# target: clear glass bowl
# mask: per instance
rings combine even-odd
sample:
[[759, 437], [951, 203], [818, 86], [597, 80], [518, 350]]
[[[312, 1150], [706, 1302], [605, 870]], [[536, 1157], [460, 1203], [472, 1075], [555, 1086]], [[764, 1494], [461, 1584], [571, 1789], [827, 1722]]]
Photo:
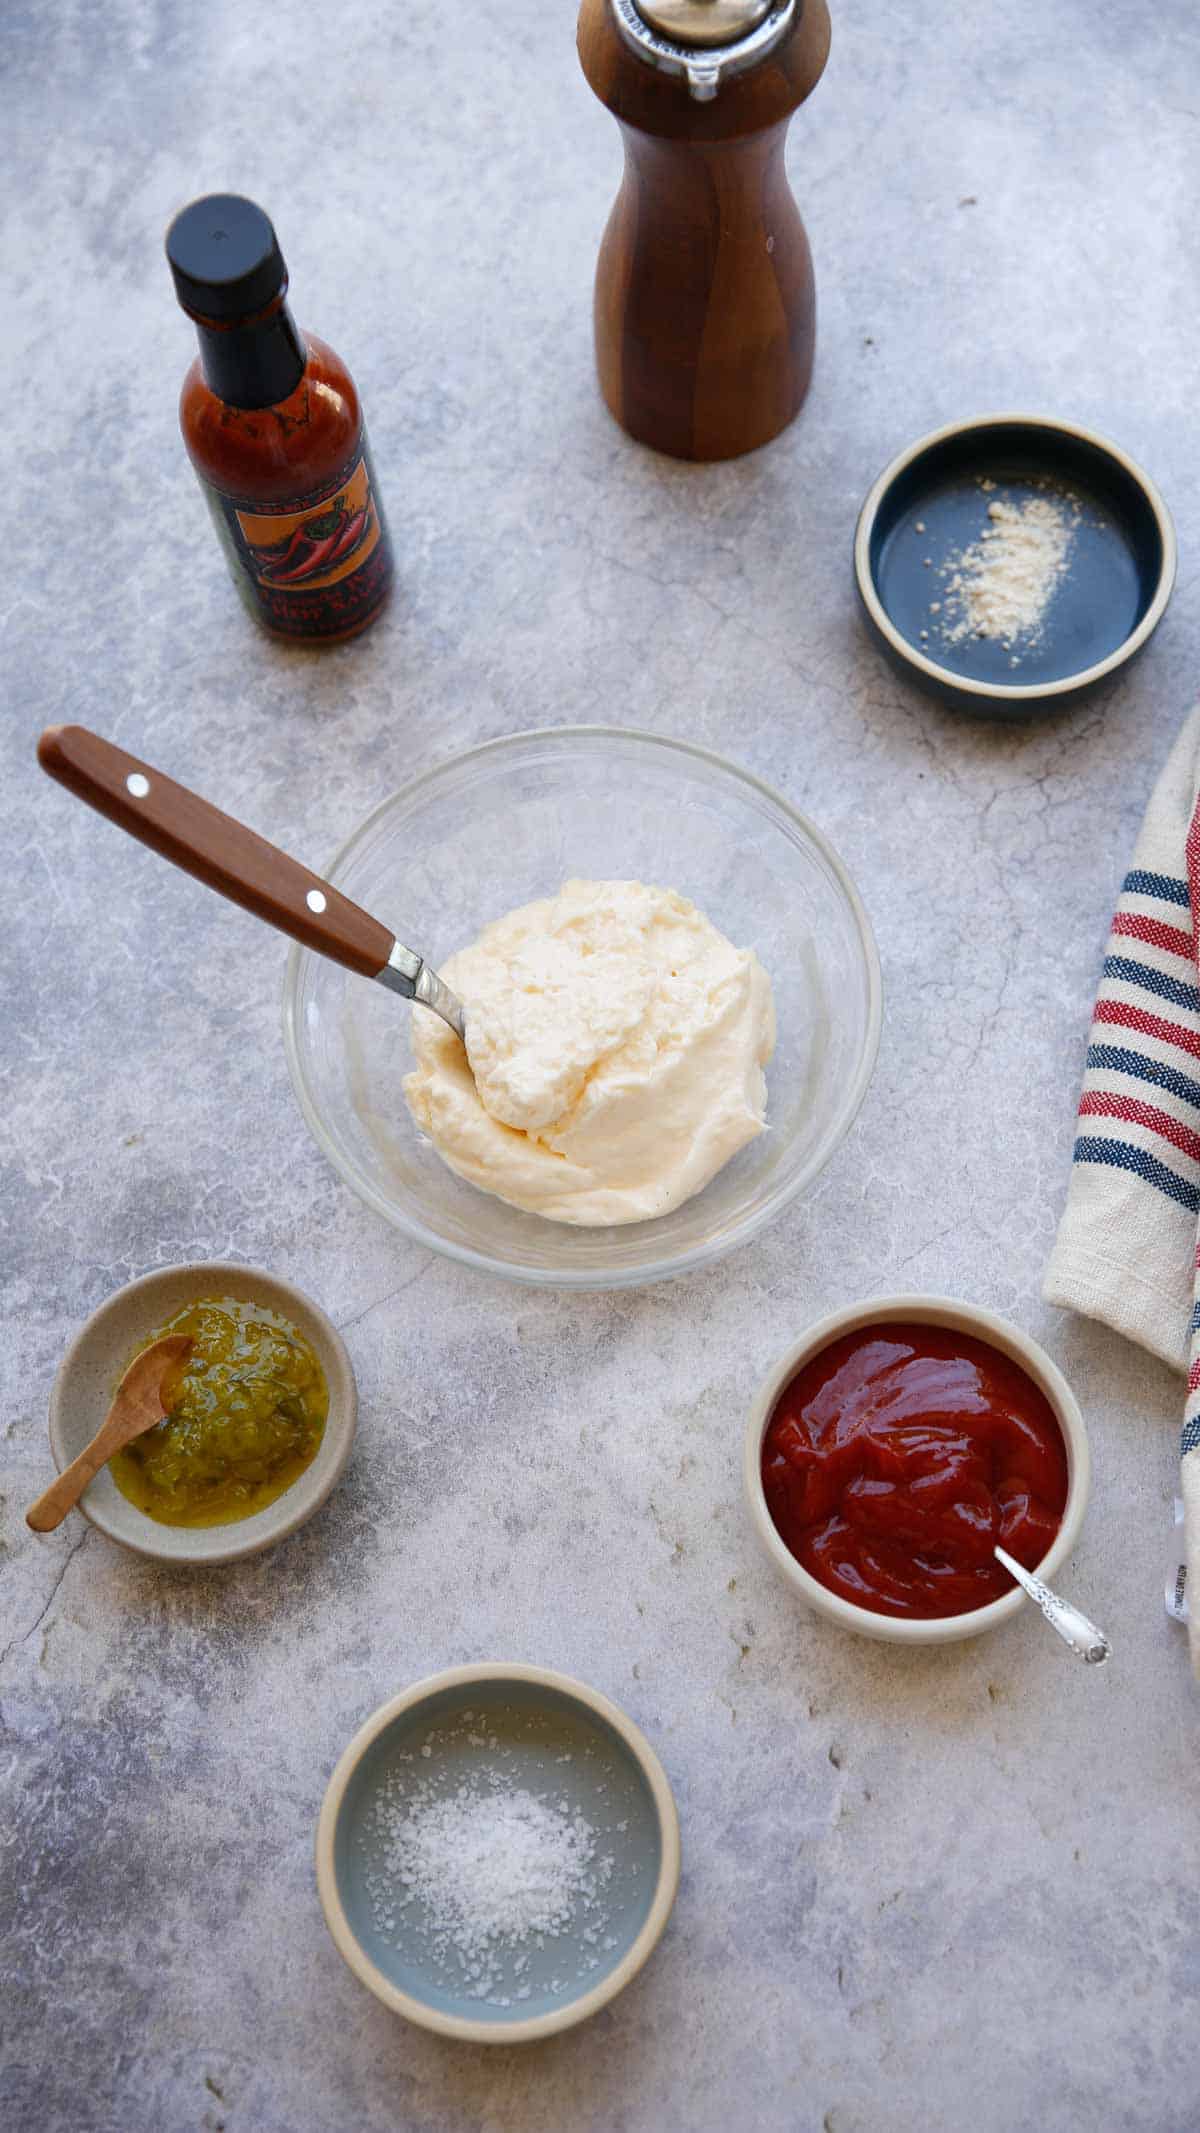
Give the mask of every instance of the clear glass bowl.
[[381, 803], [334, 857], [327, 878], [436, 964], [511, 908], [553, 894], [568, 877], [631, 878], [680, 890], [739, 947], [754, 947], [773, 980], [779, 1037], [768, 1077], [768, 1127], [694, 1199], [660, 1219], [609, 1229], [578, 1229], [520, 1212], [455, 1177], [411, 1122], [401, 1084], [411, 1065], [410, 1009], [397, 996], [308, 951], [292, 949], [285, 985], [284, 1034], [290, 1072], [306, 1122], [338, 1172], [369, 1206], [415, 1241], [456, 1260], [517, 1281], [579, 1289], [640, 1285], [704, 1265], [753, 1237], [819, 1174], [851, 1126], [874, 1068], [882, 1019], [878, 954], [866, 913], [846, 870], [819, 832], [774, 791], [718, 757], [684, 743], [620, 729], [579, 727], [520, 734], [483, 745], [422, 775]]

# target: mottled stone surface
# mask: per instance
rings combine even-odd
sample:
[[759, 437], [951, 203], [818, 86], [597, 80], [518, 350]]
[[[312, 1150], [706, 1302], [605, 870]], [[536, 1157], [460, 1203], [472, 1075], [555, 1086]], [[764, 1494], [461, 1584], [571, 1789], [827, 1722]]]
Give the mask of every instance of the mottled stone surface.
[[[823, 317], [815, 391], [792, 434], [749, 462], [706, 472], [653, 459], [613, 429], [592, 386], [588, 287], [619, 164], [617, 133], [577, 74], [570, 0], [512, 0], [475, 18], [430, 0], [287, 12], [170, 0], [3, 10], [5, 485], [3, 1325], [3, 2122], [16, 2133], [726, 2133], [1182, 2132], [1198, 2114], [1195, 1714], [1181, 1634], [1163, 1618], [1160, 1564], [1175, 1474], [1179, 1382], [1115, 1337], [1042, 1308], [1038, 1279], [1065, 1185], [1077, 1076], [1109, 910], [1155, 769], [1193, 696], [1200, 625], [1196, 210], [1200, 32], [1189, 0], [841, 6], [829, 74], [792, 132], [791, 164], [818, 262]], [[573, 1299], [494, 1286], [408, 1248], [344, 1192], [306, 1137], [278, 1038], [282, 946], [38, 779], [32, 742], [47, 719], [91, 721], [319, 861], [386, 790], [432, 759], [526, 723], [612, 718], [706, 741], [777, 783], [827, 830], [862, 883], [883, 952], [888, 1007], [879, 1071], [859, 1124], [807, 1202], [752, 1248], [704, 1277], [634, 1295]], [[680, 1799], [686, 1872], [667, 1940], [637, 1985], [587, 2030], [528, 2052], [451, 2049], [389, 2017], [341, 1966], [316, 1904], [310, 1843], [325, 1778], [351, 1730], [386, 1693], [443, 1663], [497, 1654], [567, 1667], [619, 1698], [657, 1742]], [[847, 1299], [902, 1287], [957, 1290], [1010, 1313], [1046, 1341], [1081, 1393], [1094, 1438], [1095, 1496], [1070, 1583], [1117, 1645], [1104, 1676], [1077, 1668], [1035, 1620], [944, 1654], [900, 1659], [811, 1620], [759, 1560], [739, 1500], [738, 1437], [755, 1379], [810, 1317]], [[965, 725], [891, 678], [862, 637], [848, 572], [855, 508], [880, 464], [923, 427], [1005, 402], [1061, 411], [1114, 432], [1164, 483], [1181, 532], [1181, 585], [1159, 638], [1127, 681], [1031, 732]], [[158, 1263], [222, 1254], [273, 1266], [311, 1289], [346, 1330], [363, 1396], [354, 1466], [322, 1516], [272, 1555], [216, 1574], [170, 1576], [119, 1551], [78, 1519], [35, 1541], [21, 1512], [48, 1477], [46, 1391], [72, 1329], [121, 1281]], [[265, 643], [233, 597], [175, 432], [175, 391], [191, 347], [160, 253], [170, 212], [214, 184], [258, 194], [278, 219], [298, 315], [337, 342], [360, 377], [396, 536], [401, 590], [383, 627], [330, 656]]]

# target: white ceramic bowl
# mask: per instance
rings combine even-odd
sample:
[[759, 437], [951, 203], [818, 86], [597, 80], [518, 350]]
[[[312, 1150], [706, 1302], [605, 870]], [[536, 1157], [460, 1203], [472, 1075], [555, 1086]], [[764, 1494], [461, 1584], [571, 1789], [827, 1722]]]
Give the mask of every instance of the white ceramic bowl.
[[268, 1308], [293, 1324], [310, 1343], [321, 1362], [329, 1393], [329, 1411], [320, 1447], [311, 1463], [274, 1502], [243, 1520], [203, 1527], [172, 1526], [150, 1518], [119, 1491], [108, 1467], [102, 1468], [80, 1496], [78, 1508], [102, 1533], [135, 1552], [162, 1562], [197, 1567], [229, 1563], [271, 1546], [309, 1519], [325, 1501], [346, 1467], [355, 1432], [358, 1397], [347, 1348], [329, 1319], [300, 1289], [264, 1271], [235, 1264], [198, 1262], [158, 1270], [132, 1282], [107, 1299], [87, 1321], [65, 1352], [50, 1393], [49, 1417], [51, 1449], [59, 1472], [85, 1447], [102, 1424], [119, 1380], [142, 1339], [182, 1309], [207, 1297], [230, 1298]]
[[553, 894], [570, 876], [638, 879], [685, 893], [737, 946], [755, 948], [773, 982], [779, 1032], [768, 1074], [768, 1127], [689, 1202], [658, 1219], [610, 1228], [577, 1228], [519, 1211], [457, 1177], [413, 1124], [402, 1089], [412, 1063], [409, 1007], [395, 995], [302, 948], [292, 950], [285, 989], [284, 1026], [288, 1062], [301, 1108], [318, 1143], [344, 1179], [373, 1210], [420, 1245], [491, 1274], [526, 1283], [577, 1289], [612, 1288], [651, 1282], [708, 1264], [753, 1237], [816, 1179], [850, 1128], [873, 1072], [880, 1034], [881, 990], [878, 957], [868, 918], [846, 869], [820, 832], [778, 794], [729, 762], [682, 742], [620, 729], [575, 727], [520, 734], [485, 744], [428, 771], [381, 803], [325, 868], [330, 881], [437, 964], [507, 910]]
[[746, 1499], [759, 1536], [778, 1572], [813, 1609], [856, 1634], [908, 1646], [928, 1646], [970, 1638], [1011, 1620], [1027, 1602], [1019, 1588], [982, 1608], [960, 1615], [921, 1620], [892, 1617], [857, 1606], [828, 1589], [803, 1567], [784, 1543], [768, 1508], [760, 1474], [763, 1436], [782, 1392], [809, 1360], [842, 1336], [871, 1324], [905, 1322], [949, 1328], [986, 1342], [1022, 1367], [1048, 1399], [1063, 1435], [1068, 1462], [1068, 1496], [1055, 1543], [1035, 1569], [1048, 1583], [1073, 1550], [1081, 1528], [1090, 1489], [1090, 1454], [1080, 1408], [1064, 1377], [1037, 1342], [997, 1315], [959, 1300], [919, 1295], [897, 1295], [863, 1302], [828, 1315], [811, 1328], [780, 1360], [761, 1388], [753, 1406], [745, 1434], [743, 1472]]
[[[316, 1832], [318, 1892], [333, 1940], [350, 1969], [387, 2007], [426, 2029], [461, 2041], [507, 2045], [541, 2039], [578, 2024], [608, 2004], [638, 1973], [660, 1940], [676, 1895], [680, 1870], [679, 1820], [663, 1765], [635, 1724], [609, 1699], [567, 1675], [521, 1664], [485, 1663], [454, 1667], [417, 1683], [378, 1708], [353, 1737], [330, 1777]], [[380, 1920], [371, 1886], [388, 1867], [375, 1806], [381, 1787], [391, 1799], [415, 1787], [438, 1796], [464, 1780], [484, 1787], [508, 1781], [562, 1801], [589, 1820], [608, 1859], [603, 1930], [591, 1911], [556, 1934], [523, 1944], [518, 1971], [487, 1999], [445, 1959], [417, 1896], [396, 1904], [390, 1917]], [[496, 1963], [511, 1971], [512, 1952], [498, 1954]]]

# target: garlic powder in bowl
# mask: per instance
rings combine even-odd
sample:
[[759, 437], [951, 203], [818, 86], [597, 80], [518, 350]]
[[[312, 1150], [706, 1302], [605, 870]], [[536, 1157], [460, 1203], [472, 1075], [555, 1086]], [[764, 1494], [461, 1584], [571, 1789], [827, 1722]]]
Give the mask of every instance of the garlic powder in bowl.
[[1145, 645], [1164, 612], [1175, 580], [1176, 548], [1171, 520], [1156, 486], [1118, 446], [1074, 424], [1014, 413], [950, 425], [909, 446], [882, 472], [863, 505], [855, 540], [855, 576], [869, 628], [887, 657], [910, 678], [960, 709], [983, 714], [1016, 716], [1062, 707], [1117, 672]]

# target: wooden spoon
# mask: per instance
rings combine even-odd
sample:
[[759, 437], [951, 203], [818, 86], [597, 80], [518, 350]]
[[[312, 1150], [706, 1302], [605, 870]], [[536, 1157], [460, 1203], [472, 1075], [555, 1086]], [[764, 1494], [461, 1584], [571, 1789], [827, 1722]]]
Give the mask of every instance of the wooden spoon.
[[161, 1421], [166, 1413], [161, 1390], [168, 1372], [183, 1361], [194, 1345], [190, 1335], [169, 1335], [153, 1343], [133, 1360], [124, 1374], [106, 1418], [98, 1433], [26, 1512], [26, 1522], [34, 1531], [49, 1532], [56, 1529], [77, 1501], [87, 1484], [117, 1451]]

